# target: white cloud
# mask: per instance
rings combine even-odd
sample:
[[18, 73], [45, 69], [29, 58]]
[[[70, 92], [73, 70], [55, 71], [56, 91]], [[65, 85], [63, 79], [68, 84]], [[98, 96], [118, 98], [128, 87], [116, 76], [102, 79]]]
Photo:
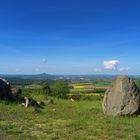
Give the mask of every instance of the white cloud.
[[95, 67], [94, 72], [101, 72], [102, 71], [101, 68], [96, 68]]
[[130, 68], [126, 67], [127, 68], [119, 68], [118, 71], [121, 72], [128, 72]]
[[117, 60], [110, 60], [108, 61], [104, 61], [104, 63], [105, 69], [116, 70], [118, 70], [118, 64], [121, 63]]

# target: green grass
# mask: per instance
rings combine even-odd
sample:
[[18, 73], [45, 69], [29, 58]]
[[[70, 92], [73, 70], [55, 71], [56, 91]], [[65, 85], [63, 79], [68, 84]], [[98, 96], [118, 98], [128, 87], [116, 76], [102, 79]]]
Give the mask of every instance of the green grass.
[[[89, 101], [87, 100], [76, 102], [72, 102], [69, 100], [64, 100], [54, 99], [55, 103], [54, 105], [48, 105], [39, 113], [35, 112], [33, 108], [25, 108], [18, 104], [7, 104], [4, 102], [0, 102], [0, 139], [5, 140], [7, 139], [12, 140], [140, 140], [140, 117], [108, 117], [103, 114], [101, 106], [102, 101], [100, 100]], [[37, 99], [43, 99], [43, 95], [30, 95]]]

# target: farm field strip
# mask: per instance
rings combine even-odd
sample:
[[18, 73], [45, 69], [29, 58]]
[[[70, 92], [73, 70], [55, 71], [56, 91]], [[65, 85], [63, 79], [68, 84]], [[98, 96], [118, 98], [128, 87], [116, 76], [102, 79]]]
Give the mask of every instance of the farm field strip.
[[104, 93], [89, 93], [81, 94], [83, 93], [73, 94], [71, 93], [66, 95], [70, 96], [74, 95], [87, 96], [104, 96]]
[[105, 89], [109, 87], [105, 86], [76, 86], [78, 85], [72, 87], [75, 89], [100, 89], [105, 88]]

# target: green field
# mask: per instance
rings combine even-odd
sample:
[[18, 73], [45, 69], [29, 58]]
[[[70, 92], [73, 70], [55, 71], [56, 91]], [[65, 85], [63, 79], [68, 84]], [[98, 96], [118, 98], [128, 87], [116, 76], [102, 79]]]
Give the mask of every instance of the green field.
[[[70, 100], [66, 100], [54, 99], [55, 103], [54, 105], [46, 105], [40, 112], [36, 112], [33, 107], [25, 108], [18, 104], [7, 104], [4, 102], [0, 102], [0, 140], [8, 140], [6, 139], [13, 140], [140, 140], [140, 117], [109, 117], [104, 115], [102, 111], [102, 100], [97, 99], [91, 101], [83, 100], [72, 102]], [[31, 96], [39, 100], [44, 100], [44, 96], [40, 94], [32, 94]]]

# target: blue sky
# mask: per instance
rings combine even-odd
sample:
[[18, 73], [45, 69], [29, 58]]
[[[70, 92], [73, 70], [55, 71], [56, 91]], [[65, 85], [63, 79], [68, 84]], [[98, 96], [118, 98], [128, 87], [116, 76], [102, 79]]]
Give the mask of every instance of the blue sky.
[[60, 74], [140, 74], [140, 7], [140, 0], [0, 0], [0, 73], [19, 74], [35, 74], [39, 73]]

